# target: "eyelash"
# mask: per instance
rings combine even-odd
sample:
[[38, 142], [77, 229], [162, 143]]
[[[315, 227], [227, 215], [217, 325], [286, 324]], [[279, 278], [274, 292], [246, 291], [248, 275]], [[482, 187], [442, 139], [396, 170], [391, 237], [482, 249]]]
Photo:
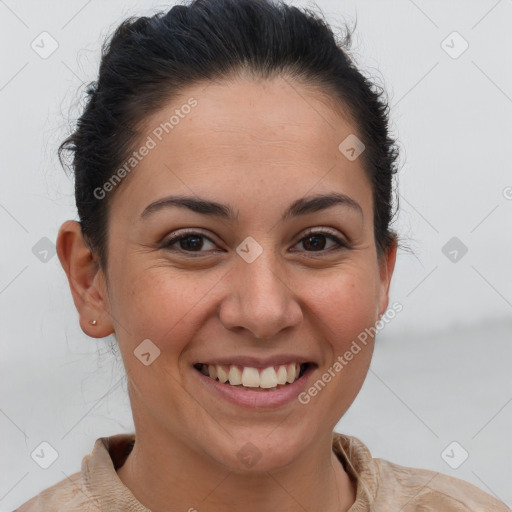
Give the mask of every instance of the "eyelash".
[[[175, 250], [170, 248], [171, 246], [183, 240], [193, 236], [204, 238], [215, 244], [215, 242], [205, 235], [196, 231], [191, 231], [189, 232], [182, 232], [173, 236], [164, 242], [162, 248], [169, 250], [196, 257], [200, 256], [204, 251], [186, 251], [182, 249]], [[295, 245], [299, 244], [311, 236], [316, 235], [322, 235], [336, 243], [339, 247], [317, 251], [307, 251], [305, 252], [319, 253], [321, 254], [350, 248], [348, 244], [337, 237], [331, 231], [324, 228], [325, 229], [313, 229], [305, 233], [305, 234]]]

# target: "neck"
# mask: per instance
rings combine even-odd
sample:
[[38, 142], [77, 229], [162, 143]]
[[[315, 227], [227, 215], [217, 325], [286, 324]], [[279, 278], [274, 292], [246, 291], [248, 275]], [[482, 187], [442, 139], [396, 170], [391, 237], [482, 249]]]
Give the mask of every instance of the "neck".
[[155, 436], [137, 432], [135, 445], [123, 466], [117, 470], [119, 478], [138, 500], [153, 512], [167, 512], [171, 509], [193, 512], [226, 512], [238, 509], [242, 503], [245, 512], [259, 512], [263, 510], [279, 510], [283, 512], [302, 510], [321, 510], [325, 512], [346, 512], [355, 501], [355, 486], [332, 450], [330, 437], [311, 444], [307, 451], [300, 453], [292, 464], [274, 471], [243, 473], [234, 473], [207, 456], [191, 449], [183, 443], [174, 441], [155, 442]]

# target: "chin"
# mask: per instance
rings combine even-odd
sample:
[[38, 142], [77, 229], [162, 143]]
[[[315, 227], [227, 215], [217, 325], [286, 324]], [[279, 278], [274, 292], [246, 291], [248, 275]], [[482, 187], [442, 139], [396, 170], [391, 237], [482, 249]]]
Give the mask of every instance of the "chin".
[[[304, 432], [291, 432], [289, 426], [276, 424], [271, 430], [267, 427], [255, 428], [250, 429], [246, 428], [241, 432], [231, 432], [232, 436], [226, 435], [224, 445], [219, 447], [210, 455], [229, 470], [237, 474], [258, 473], [281, 470], [293, 464], [300, 452], [311, 438], [311, 434]], [[211, 452], [212, 443], [208, 445]]]

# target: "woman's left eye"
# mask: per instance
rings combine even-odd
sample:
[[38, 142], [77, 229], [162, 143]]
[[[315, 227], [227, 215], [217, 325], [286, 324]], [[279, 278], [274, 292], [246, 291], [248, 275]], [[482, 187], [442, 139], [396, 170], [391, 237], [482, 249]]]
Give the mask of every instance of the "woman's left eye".
[[[297, 243], [302, 243], [305, 248], [308, 245], [316, 250], [313, 251], [306, 251], [309, 252], [316, 252], [337, 250], [345, 248], [348, 248], [348, 244], [341, 240], [339, 238], [329, 231], [311, 231]], [[327, 239], [334, 243], [335, 247], [330, 249], [326, 249], [325, 246], [326, 244], [325, 239]]]
[[[340, 239], [329, 231], [311, 231], [295, 245], [303, 244], [303, 246], [312, 248], [314, 250], [306, 252], [318, 252], [348, 248], [348, 244]], [[214, 248], [215, 244], [211, 239], [200, 233], [193, 232], [174, 236], [165, 242], [163, 248], [168, 249], [172, 249], [175, 245], [179, 243], [179, 250], [186, 252], [208, 252], [202, 250], [206, 244], [202, 240], [207, 240]], [[334, 243], [335, 247], [330, 249], [326, 247], [326, 239]]]

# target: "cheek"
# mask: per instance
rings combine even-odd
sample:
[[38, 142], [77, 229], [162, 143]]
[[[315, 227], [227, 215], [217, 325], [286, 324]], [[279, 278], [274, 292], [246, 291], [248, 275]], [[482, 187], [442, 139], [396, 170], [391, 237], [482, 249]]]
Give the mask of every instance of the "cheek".
[[308, 290], [309, 300], [316, 320], [323, 334], [328, 340], [334, 353], [333, 357], [344, 353], [365, 329], [373, 325], [376, 320], [376, 303], [377, 299], [372, 270], [367, 268], [354, 268], [349, 271], [340, 272], [329, 279], [323, 280], [322, 284]]
[[[162, 402], [168, 404], [170, 410], [179, 410], [187, 405], [190, 398], [183, 391], [183, 368], [180, 363], [180, 358], [193, 338], [200, 322], [197, 314], [204, 314], [204, 307], [201, 302], [213, 285], [210, 279], [194, 279], [163, 267], [139, 268], [137, 272], [131, 273], [125, 271], [124, 277], [117, 275], [123, 285], [115, 290], [116, 309], [113, 315], [122, 328], [116, 331], [125, 368], [130, 375], [131, 396], [144, 401], [146, 407], [152, 409], [155, 415], [162, 415], [162, 421], [169, 421], [165, 411], [160, 410]], [[146, 366], [140, 358], [145, 353], [149, 353], [150, 364]], [[157, 348], [150, 344], [146, 340], [150, 340]]]
[[132, 273], [126, 271], [123, 277], [118, 276], [123, 287], [116, 289], [113, 315], [120, 325], [124, 337], [123, 344], [127, 350], [132, 350], [143, 340], [147, 338], [151, 340], [160, 348], [162, 356], [181, 352], [198, 327], [198, 314], [204, 315], [204, 302], [212, 288], [220, 277], [212, 275], [204, 278], [191, 279], [189, 275], [179, 273], [163, 266], [162, 267], [144, 268]]

